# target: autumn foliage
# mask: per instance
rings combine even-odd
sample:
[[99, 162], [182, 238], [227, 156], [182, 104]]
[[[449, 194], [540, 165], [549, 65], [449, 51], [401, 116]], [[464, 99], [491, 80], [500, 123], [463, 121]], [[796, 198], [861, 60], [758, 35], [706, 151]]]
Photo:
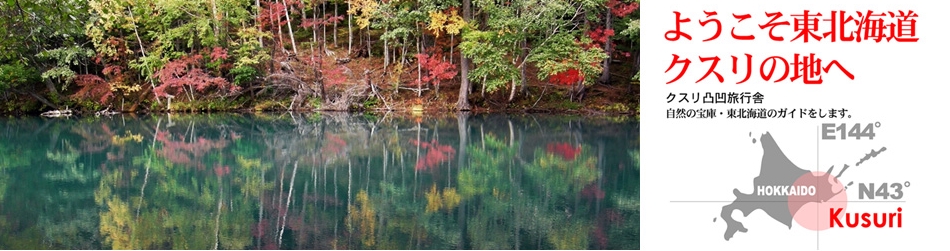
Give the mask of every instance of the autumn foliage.
[[568, 161], [573, 161], [582, 150], [580, 146], [574, 147], [567, 143], [552, 143], [547, 145], [547, 152], [553, 154], [557, 155], [563, 158]]
[[[191, 142], [186, 141], [185, 135], [180, 135], [176, 138], [166, 131], [158, 131], [155, 138], [165, 146], [159, 151], [160, 155], [167, 159], [173, 163], [196, 167], [203, 170], [206, 166], [198, 160], [214, 149], [221, 149], [225, 147], [230, 143], [226, 140], [210, 140], [203, 137], [199, 137], [195, 140]], [[219, 171], [217, 167], [215, 171], [221, 175], [230, 172], [230, 168], [226, 167], [221, 167]]]
[[433, 168], [444, 162], [454, 158], [456, 151], [452, 146], [446, 145], [441, 145], [436, 141], [434, 140], [430, 142], [423, 142], [412, 140], [409, 142], [426, 150], [427, 152], [425, 156], [418, 159], [414, 170], [428, 170]]
[[330, 25], [337, 23], [339, 23], [344, 20], [343, 16], [339, 15], [335, 16], [331, 14], [327, 14], [322, 18], [303, 18], [301, 22], [301, 27], [305, 27], [315, 29], [319, 27]]
[[[156, 74], [162, 84], [156, 87], [154, 91], [157, 96], [176, 95], [182, 91], [184, 87], [189, 87], [199, 92], [203, 92], [210, 87], [215, 87], [219, 90], [231, 93], [238, 91], [239, 87], [231, 84], [223, 78], [211, 76], [201, 68], [201, 63], [203, 56], [196, 54], [182, 57], [168, 63], [160, 70]], [[212, 56], [222, 56], [220, 51], [218, 54], [212, 54]], [[223, 52], [224, 56], [226, 57], [226, 52]]]
[[110, 98], [114, 96], [111, 86], [103, 79], [97, 75], [89, 74], [84, 74], [82, 75], [77, 75], [74, 80], [77, 85], [81, 87], [81, 89], [71, 96], [74, 98], [79, 98], [83, 99], [88, 98], [98, 98], [98, 102], [102, 104], [106, 104]]
[[426, 54], [415, 54], [420, 63], [424, 73], [418, 84], [421, 85], [426, 83], [434, 85], [439, 85], [442, 81], [449, 80], [455, 77], [458, 72], [455, 65], [446, 61], [442, 61], [441, 56], [437, 54], [431, 56]]
[[628, 3], [624, 3], [619, 0], [610, 0], [607, 2], [607, 6], [610, 10], [613, 15], [619, 18], [622, 18], [632, 13], [639, 8], [639, 4], [632, 1]]
[[550, 76], [549, 82], [562, 85], [573, 85], [580, 82], [584, 81], [584, 75], [579, 71], [575, 69], [569, 69], [569, 70], [558, 73]]

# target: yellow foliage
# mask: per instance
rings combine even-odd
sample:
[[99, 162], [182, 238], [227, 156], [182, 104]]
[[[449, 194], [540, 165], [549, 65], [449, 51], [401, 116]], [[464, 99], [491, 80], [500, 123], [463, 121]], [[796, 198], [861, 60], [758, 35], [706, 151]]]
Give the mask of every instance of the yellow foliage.
[[131, 214], [128, 206], [117, 197], [113, 196], [107, 203], [108, 207], [108, 211], [100, 213], [100, 231], [101, 235], [106, 237], [106, 241], [107, 243], [111, 242], [112, 249], [128, 250], [133, 249], [131, 244], [130, 233]]
[[452, 10], [449, 15], [449, 20], [448, 24], [446, 24], [445, 28], [447, 33], [455, 35], [459, 34], [462, 28], [467, 24], [462, 17], [458, 15], [457, 10]]
[[555, 229], [549, 236], [549, 240], [557, 250], [576, 250], [587, 249], [589, 244], [589, 235], [588, 237], [589, 228], [580, 223], [575, 222]]
[[134, 141], [138, 143], [142, 142], [143, 138], [144, 137], [139, 134], [132, 134], [128, 131], [127, 131], [125, 136], [119, 137], [118, 135], [114, 135], [112, 138], [112, 144], [118, 146], [119, 146], [123, 145], [129, 141]]
[[451, 210], [458, 206], [461, 201], [461, 197], [455, 188], [444, 188], [441, 194], [438, 191], [434, 183], [430, 190], [426, 192], [425, 196], [427, 200], [426, 213], [436, 212], [443, 209], [447, 210]]
[[492, 188], [492, 196], [497, 199], [502, 200], [507, 200], [508, 198], [507, 194], [504, 193], [496, 188]]
[[239, 166], [243, 168], [250, 169], [257, 167], [258, 168], [262, 167], [262, 163], [260, 159], [249, 159], [239, 155], [236, 158], [237, 161]]
[[430, 21], [427, 29], [433, 32], [436, 37], [440, 37], [439, 36], [443, 30], [449, 34], [455, 35], [459, 34], [461, 30], [466, 24], [463, 18], [459, 16], [456, 10], [452, 10], [447, 16], [444, 12], [432, 11], [429, 12]]
[[[389, 81], [394, 84], [398, 89], [400, 75], [405, 72], [405, 68], [404, 64], [400, 63], [397, 63], [392, 69], [389, 75]], [[397, 155], [400, 152], [396, 152]]]
[[428, 29], [432, 31], [436, 37], [439, 37], [440, 33], [444, 26], [447, 21], [446, 15], [441, 12], [435, 11], [429, 11], [430, 22], [428, 28]]
[[460, 204], [461, 200], [461, 196], [457, 193], [455, 188], [449, 188], [447, 189], [443, 189], [443, 192], [442, 199], [444, 203], [444, 206], [446, 210], [450, 210], [454, 208]]
[[361, 29], [365, 28], [369, 25], [369, 21], [372, 17], [378, 10], [380, 4], [374, 0], [349, 0], [350, 9], [348, 10], [348, 14], [352, 15], [356, 15], [356, 22], [359, 28]]
[[351, 231], [357, 230], [364, 246], [371, 247], [375, 245], [376, 212], [371, 203], [365, 190], [361, 190], [357, 193], [355, 205], [350, 205], [348, 208], [349, 214], [347, 217], [346, 222], [347, 228]]
[[115, 92], [121, 90], [124, 94], [128, 95], [139, 91], [142, 89], [142, 85], [138, 84], [127, 85], [122, 83], [110, 82], [110, 87], [111, 91]]
[[425, 196], [427, 200], [426, 213], [437, 212], [442, 206], [442, 199], [438, 192], [435, 184], [433, 184], [430, 191], [426, 192]]

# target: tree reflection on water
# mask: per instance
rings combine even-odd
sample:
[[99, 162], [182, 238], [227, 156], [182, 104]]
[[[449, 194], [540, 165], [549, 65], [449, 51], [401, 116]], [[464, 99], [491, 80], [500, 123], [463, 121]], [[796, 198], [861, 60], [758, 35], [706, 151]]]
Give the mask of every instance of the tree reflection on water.
[[639, 123], [625, 118], [606, 119], [562, 116], [444, 114], [421, 117], [393, 114], [320, 113], [316, 114], [217, 114], [134, 116], [56, 120], [37, 118], [0, 118], [0, 249], [479, 249], [639, 249]]

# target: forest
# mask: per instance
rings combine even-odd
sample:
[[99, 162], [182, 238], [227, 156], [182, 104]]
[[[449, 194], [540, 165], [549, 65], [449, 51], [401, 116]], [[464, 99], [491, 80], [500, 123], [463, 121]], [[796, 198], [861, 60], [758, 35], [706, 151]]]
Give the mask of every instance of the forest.
[[0, 9], [0, 113], [24, 114], [63, 109], [81, 112], [112, 111], [123, 112], [273, 110], [404, 110], [549, 112], [570, 111], [639, 114], [639, 0], [178, 0], [1, 0]]

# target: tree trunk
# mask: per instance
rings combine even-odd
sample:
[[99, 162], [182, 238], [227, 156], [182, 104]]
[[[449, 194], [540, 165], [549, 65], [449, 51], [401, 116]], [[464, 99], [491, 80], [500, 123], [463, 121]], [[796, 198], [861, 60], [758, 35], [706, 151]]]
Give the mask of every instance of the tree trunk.
[[511, 102], [512, 102], [515, 96], [517, 84], [517, 82], [512, 79], [511, 84], [511, 90], [510, 95], [508, 99], [509, 104]]
[[[417, 75], [418, 87], [417, 92], [419, 97], [421, 97], [422, 87], [423, 83], [421, 77], [422, 77], [421, 68], [421, 61], [417, 56]], [[421, 38], [422, 34], [420, 34], [420, 35], [416, 37], [417, 47], [417, 53], [419, 54], [423, 54], [424, 49], [422, 47], [422, 42]], [[419, 29], [418, 25], [417, 24], [417, 29]]]
[[45, 79], [44, 82], [50, 93], [53, 97], [60, 97], [61, 95], [55, 85], [52, 81], [51, 79]]
[[[456, 114], [458, 122], [458, 129], [460, 141], [458, 146], [459, 151], [457, 168], [458, 172], [461, 172], [463, 168], [466, 168], [467, 149], [469, 132], [468, 120], [469, 116], [469, 112], [459, 112]], [[459, 207], [459, 221], [461, 225], [461, 229], [466, 229], [466, 221], [464, 217], [466, 205], [462, 202]], [[460, 231], [460, 240], [457, 249], [465, 249], [464, 241], [466, 236], [465, 231]]]
[[[466, 111], [471, 110], [471, 106], [468, 99], [468, 94], [470, 93], [471, 83], [468, 78], [470, 59], [463, 55], [461, 62], [461, 83], [460, 87], [458, 100], [456, 106], [457, 109], [461, 111]], [[468, 23], [471, 19], [472, 12], [471, 7], [471, 0], [463, 0], [463, 19]]]
[[353, 34], [352, 21], [352, 14], [349, 14], [349, 9], [353, 7], [348, 3], [348, 12], [347, 16], [348, 16], [347, 22], [348, 28], [348, 51], [347, 55], [352, 55]]
[[[384, 74], [388, 74], [388, 66], [390, 63], [390, 54], [388, 44], [388, 39], [383, 39], [384, 44], [384, 48], [383, 52], [384, 56], [384, 68], [383, 70]], [[388, 27], [384, 27], [384, 34], [389, 32], [388, 31]]]
[[[319, 85], [320, 91], [320, 97], [326, 104], [325, 84], [322, 78], [322, 74], [320, 72], [320, 68], [322, 61], [322, 50], [320, 55], [315, 52], [314, 46], [317, 42], [317, 30], [316, 26], [311, 27], [312, 31], [312, 37], [310, 63], [315, 76], [315, 82]], [[317, 6], [315, 3], [312, 15], [313, 20], [316, 21], [317, 17]], [[326, 40], [324, 36], [324, 48], [325, 50], [325, 42]], [[325, 25], [320, 25], [324, 27], [323, 28], [325, 33]], [[325, 0], [324, 5], [325, 7]]]
[[[275, 19], [271, 18], [272, 27], [277, 29], [277, 41], [275, 41], [279, 46], [280, 51], [275, 49], [272, 53], [272, 69], [270, 70], [274, 71], [276, 69], [273, 65], [276, 61], [275, 57], [276, 53], [285, 51], [283, 41], [282, 29], [279, 24], [278, 20], [273, 20]], [[273, 9], [269, 7], [270, 17], [273, 17]]]
[[294, 55], [298, 54], [298, 52], [295, 41], [293, 29], [292, 31], [292, 21], [289, 15], [290, 11], [291, 11], [290, 8], [291, 7], [286, 4], [286, 0], [282, 0], [282, 2], [285, 7], [285, 15], [287, 22], [288, 20], [287, 25], [289, 33], [290, 38], [292, 43], [292, 47], [294, 52]]
[[[333, 42], [335, 47], [338, 47], [338, 22], [334, 22], [333, 27], [333, 35], [334, 33]], [[338, 14], [338, 4], [336, 3], [334, 3], [334, 17], [340, 16]]]
[[[133, 31], [135, 34], [140, 50], [142, 57], [146, 57], [146, 55], [143, 43], [139, 34], [137, 30], [137, 26], [138, 25], [133, 22], [132, 21], [133, 27]], [[150, 84], [152, 89], [153, 95], [154, 96], [155, 96], [156, 101], [160, 103], [161, 102], [158, 96], [154, 94], [154, 90], [156, 87], [154, 80], [151, 76], [147, 76], [149, 77], [146, 77]], [[129, 18], [133, 19], [134, 21], [134, 17], [132, 12], [130, 8], [128, 8]], [[149, 71], [153, 70], [149, 66]], [[55, 93], [58, 95], [58, 93], [54, 92]]]
[[586, 94], [587, 90], [586, 85], [582, 82], [580, 82], [579, 85], [578, 90], [576, 95], [578, 104], [579, 103], [581, 103]]
[[367, 58], [371, 58], [372, 57], [371, 53], [372, 41], [371, 35], [369, 31], [369, 29], [365, 29], [366, 37], [366, 54]]
[[217, 9], [216, 0], [212, 0], [211, 2], [212, 8], [212, 21], [211, 23], [213, 27], [213, 30], [215, 39], [219, 38], [219, 30], [220, 28], [218, 22], [217, 13]]
[[[607, 55], [603, 62], [603, 71], [598, 81], [603, 84], [608, 84], [610, 80], [610, 65], [612, 61], [612, 50], [611, 41], [610, 37], [606, 37], [605, 45], [604, 46], [604, 50]], [[608, 7], [606, 15], [606, 24], [605, 29], [610, 29], [612, 25], [612, 15]]]
[[481, 94], [484, 99], [485, 96], [486, 89], [487, 83], [487, 76], [484, 76], [481, 83]]
[[521, 90], [524, 95], [527, 96], [528, 92], [527, 87], [527, 80], [526, 67], [527, 63], [525, 62], [527, 59], [526, 57], [528, 56], [529, 50], [527, 46], [527, 37], [522, 43], [522, 58], [521, 60], [522, 62], [519, 67], [521, 80]]
[[[255, 18], [255, 22], [258, 32], [258, 38], [259, 44], [262, 49], [264, 45], [263, 43], [263, 39], [260, 22], [259, 22], [257, 18]], [[260, 0], [256, 0], [255, 2], [257, 13], [257, 17], [260, 17], [261, 13], [260, 12], [261, 7], [260, 4]]]
[[[326, 24], [325, 22], [321, 25], [322, 27], [322, 33], [323, 31], [322, 38], [322, 45], [323, 47], [321, 53], [325, 52], [327, 49], [326, 43], [327, 33]], [[321, 13], [322, 17], [325, 18], [326, 16], [326, 0], [323, 0], [322, 4]], [[315, 19], [316, 21], [316, 16]]]

